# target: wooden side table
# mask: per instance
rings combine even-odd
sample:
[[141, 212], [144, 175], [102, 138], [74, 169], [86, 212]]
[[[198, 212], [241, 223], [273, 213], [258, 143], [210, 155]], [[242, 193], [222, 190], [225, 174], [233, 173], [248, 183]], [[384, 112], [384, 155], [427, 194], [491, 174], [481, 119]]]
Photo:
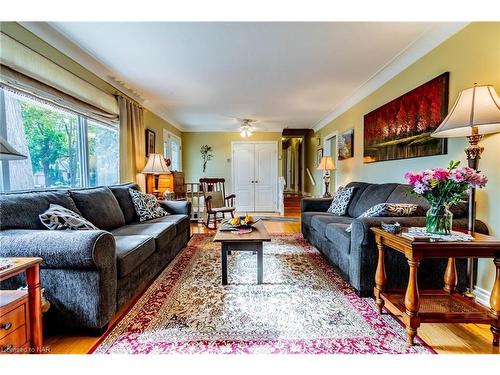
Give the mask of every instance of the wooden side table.
[[27, 291], [15, 290], [4, 290], [0, 291], [0, 353], [41, 353], [43, 340], [42, 327], [41, 299], [40, 278], [40, 268], [41, 258], [11, 258], [16, 262], [13, 266], [0, 271], [0, 282], [26, 271], [26, 278], [28, 289]]
[[[370, 228], [375, 235], [378, 251], [378, 262], [375, 277], [375, 284], [374, 293], [379, 314], [385, 308], [395, 315], [400, 315], [406, 327], [408, 345], [413, 345], [417, 330], [421, 323], [427, 322], [440, 323], [477, 323], [490, 324], [493, 337], [493, 346], [499, 346], [500, 332], [500, 240], [481, 234], [473, 233], [474, 240], [467, 242], [441, 242], [413, 241], [399, 234], [392, 234], [384, 231], [380, 228]], [[456, 292], [457, 274], [455, 263], [455, 258], [492, 258], [496, 268], [496, 277], [490, 299], [491, 309], [483, 307], [472, 299], [464, 296]], [[409, 278], [406, 292], [386, 290], [387, 275], [386, 275], [384, 259], [386, 248], [390, 248], [404, 254], [407, 259], [409, 267]], [[417, 274], [419, 263], [423, 258], [448, 258], [448, 262], [444, 277], [444, 290], [434, 290], [420, 291], [418, 287]], [[403, 228], [403, 232], [408, 229]]]

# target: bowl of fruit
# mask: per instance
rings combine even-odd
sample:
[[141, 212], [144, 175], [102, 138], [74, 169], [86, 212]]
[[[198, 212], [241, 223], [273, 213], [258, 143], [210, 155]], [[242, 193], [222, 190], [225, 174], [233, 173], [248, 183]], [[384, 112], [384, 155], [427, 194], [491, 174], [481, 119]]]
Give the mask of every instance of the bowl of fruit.
[[255, 219], [251, 216], [247, 214], [246, 216], [236, 216], [224, 222], [224, 226], [228, 227], [237, 228], [246, 228], [251, 227], [254, 223], [258, 221], [259, 220], [253, 220]]

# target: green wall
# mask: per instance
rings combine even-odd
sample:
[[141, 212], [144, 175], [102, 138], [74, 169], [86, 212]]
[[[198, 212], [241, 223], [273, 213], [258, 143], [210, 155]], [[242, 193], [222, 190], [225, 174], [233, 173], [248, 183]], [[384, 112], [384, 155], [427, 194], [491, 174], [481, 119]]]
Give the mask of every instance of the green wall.
[[[446, 71], [450, 71], [449, 101], [450, 107], [454, 103], [460, 91], [472, 86], [474, 82], [481, 84], [492, 84], [500, 93], [500, 23], [473, 23], [454, 35], [385, 84], [380, 88], [307, 139], [307, 144], [309, 149], [307, 161], [310, 170], [314, 171], [317, 184], [314, 190], [309, 183], [310, 192], [319, 194], [321, 186], [321, 176], [314, 168], [315, 153], [318, 148], [315, 137], [321, 137], [322, 144], [324, 136], [336, 130], [340, 133], [354, 127], [354, 158], [338, 162], [340, 177], [339, 185], [343, 185], [351, 181], [384, 182], [404, 182], [403, 173], [409, 170], [416, 171], [437, 166], [446, 166], [450, 160], [461, 160], [463, 165], [467, 163], [463, 150], [466, 145], [466, 138], [449, 138], [447, 155], [365, 164], [362, 159], [363, 149], [363, 116], [369, 112]], [[498, 165], [500, 158], [500, 134], [485, 136], [482, 144], [485, 148], [479, 167], [490, 178], [486, 188], [478, 192], [478, 202], [477, 217], [487, 223], [492, 235], [500, 236], [500, 169]], [[490, 292], [494, 278], [494, 269], [491, 260], [484, 260], [479, 263], [478, 285]]]
[[[226, 179], [226, 190], [232, 193], [231, 168], [231, 142], [236, 141], [278, 141], [278, 155], [281, 155], [281, 133], [273, 132], [268, 132], [254, 133], [250, 138], [242, 138], [238, 132], [185, 132], [182, 134], [183, 150], [183, 158], [182, 163], [185, 174], [186, 182], [197, 182], [200, 177], [222, 177]], [[202, 162], [200, 154], [200, 147], [205, 144], [212, 147], [214, 158], [207, 163], [207, 169], [205, 174], [203, 174], [202, 167]], [[282, 176], [281, 165], [279, 162], [278, 174]]]

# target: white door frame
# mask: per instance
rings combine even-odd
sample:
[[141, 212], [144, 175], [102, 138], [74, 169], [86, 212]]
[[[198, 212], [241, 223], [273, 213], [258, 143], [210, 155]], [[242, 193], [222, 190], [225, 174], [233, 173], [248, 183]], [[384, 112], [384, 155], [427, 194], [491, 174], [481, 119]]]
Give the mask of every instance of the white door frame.
[[234, 154], [234, 144], [274, 144], [276, 148], [276, 158], [275, 162], [276, 166], [276, 174], [275, 178], [276, 182], [275, 184], [276, 192], [275, 191], [276, 197], [276, 206], [272, 212], [279, 212], [279, 204], [278, 200], [279, 196], [279, 162], [278, 151], [279, 153], [278, 141], [231, 141], [231, 186], [234, 193], [236, 192], [234, 182], [235, 184], [235, 176], [233, 156]]
[[[323, 151], [324, 151], [323, 155], [326, 156], [332, 156], [336, 170], [335, 168], [334, 173], [335, 179], [335, 183], [334, 190], [332, 185], [330, 188], [330, 193], [336, 191], [339, 185], [339, 176], [338, 153], [338, 140], [339, 132], [337, 131], [333, 131], [335, 132], [330, 133], [324, 137], [323, 144]], [[331, 150], [330, 146], [331, 144], [330, 139], [332, 138], [335, 137], [337, 146], [335, 155], [331, 155]], [[321, 189], [324, 189], [324, 185], [323, 183], [323, 188]]]
[[180, 171], [182, 171], [182, 152], [183, 154], [182, 145], [182, 138], [171, 132], [166, 129], [163, 129], [163, 149], [162, 153], [165, 154], [165, 147], [165, 143], [169, 137], [177, 140], [179, 144], [179, 163]]

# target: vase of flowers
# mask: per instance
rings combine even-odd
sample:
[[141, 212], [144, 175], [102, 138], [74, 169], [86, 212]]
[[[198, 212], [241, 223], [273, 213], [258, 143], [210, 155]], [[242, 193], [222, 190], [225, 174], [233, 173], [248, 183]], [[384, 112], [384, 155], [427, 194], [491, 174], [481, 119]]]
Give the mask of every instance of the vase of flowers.
[[414, 194], [424, 197], [429, 202], [430, 207], [426, 215], [426, 228], [428, 233], [443, 234], [450, 234], [452, 227], [452, 214], [449, 209], [452, 204], [462, 201], [463, 195], [469, 188], [481, 188], [485, 186], [487, 182], [487, 178], [483, 175], [469, 167], [459, 167], [460, 162], [451, 161], [448, 168], [437, 168], [425, 170], [417, 173], [409, 172], [405, 173], [405, 179], [411, 187]]

